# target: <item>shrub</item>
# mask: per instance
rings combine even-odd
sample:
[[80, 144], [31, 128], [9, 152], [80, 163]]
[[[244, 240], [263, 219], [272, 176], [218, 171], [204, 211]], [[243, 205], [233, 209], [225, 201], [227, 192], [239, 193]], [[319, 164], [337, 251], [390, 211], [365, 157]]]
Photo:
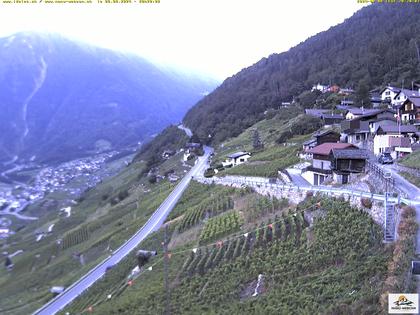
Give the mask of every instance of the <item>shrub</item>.
[[361, 205], [365, 208], [371, 209], [372, 207], [372, 201], [368, 198], [361, 198]]
[[213, 168], [209, 168], [205, 171], [204, 176], [207, 177], [211, 177], [215, 175], [214, 169]]

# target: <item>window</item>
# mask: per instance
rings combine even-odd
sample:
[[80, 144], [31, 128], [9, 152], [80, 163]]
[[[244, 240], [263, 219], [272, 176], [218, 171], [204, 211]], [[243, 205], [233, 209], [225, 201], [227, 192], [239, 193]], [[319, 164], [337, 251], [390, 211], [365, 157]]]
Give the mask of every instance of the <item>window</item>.
[[390, 95], [390, 91], [387, 91], [386, 90], [385, 95], [389, 96]]

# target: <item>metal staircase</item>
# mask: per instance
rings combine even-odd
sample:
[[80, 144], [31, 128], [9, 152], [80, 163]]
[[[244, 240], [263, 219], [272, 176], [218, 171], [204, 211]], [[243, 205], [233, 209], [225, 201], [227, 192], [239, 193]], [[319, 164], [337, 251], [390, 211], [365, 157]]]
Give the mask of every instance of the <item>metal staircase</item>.
[[385, 203], [385, 220], [384, 237], [384, 241], [387, 242], [391, 242], [395, 241], [395, 229], [396, 225], [395, 218], [395, 203], [387, 200]]

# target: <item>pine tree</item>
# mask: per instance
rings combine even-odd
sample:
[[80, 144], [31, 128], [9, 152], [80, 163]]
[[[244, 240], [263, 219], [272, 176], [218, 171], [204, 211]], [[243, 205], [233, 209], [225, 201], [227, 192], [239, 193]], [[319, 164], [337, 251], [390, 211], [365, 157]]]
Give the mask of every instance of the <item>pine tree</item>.
[[253, 132], [252, 141], [253, 139], [253, 146], [254, 150], [260, 150], [264, 148], [264, 145], [262, 141], [261, 140], [259, 133], [257, 129], [256, 128]]

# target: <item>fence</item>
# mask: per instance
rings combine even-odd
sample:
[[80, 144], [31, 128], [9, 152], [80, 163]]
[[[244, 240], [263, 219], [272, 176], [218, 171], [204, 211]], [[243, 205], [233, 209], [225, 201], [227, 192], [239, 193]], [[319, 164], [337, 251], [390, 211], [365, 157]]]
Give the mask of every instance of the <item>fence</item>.
[[[276, 190], [302, 192], [307, 191], [324, 193], [337, 196], [344, 195], [361, 198], [368, 198], [372, 200], [385, 201], [385, 195], [372, 193], [363, 191], [354, 190], [325, 186], [300, 186], [289, 184], [270, 183], [267, 179], [262, 178], [257, 180], [255, 179], [249, 179], [246, 177], [217, 177], [207, 178], [200, 176], [195, 176], [193, 179], [203, 183], [210, 184], [234, 185], [264, 188], [268, 188]], [[412, 200], [406, 198], [402, 198], [399, 194], [397, 197], [388, 195], [387, 202], [393, 202], [398, 204], [402, 202], [409, 204], [414, 204]]]

